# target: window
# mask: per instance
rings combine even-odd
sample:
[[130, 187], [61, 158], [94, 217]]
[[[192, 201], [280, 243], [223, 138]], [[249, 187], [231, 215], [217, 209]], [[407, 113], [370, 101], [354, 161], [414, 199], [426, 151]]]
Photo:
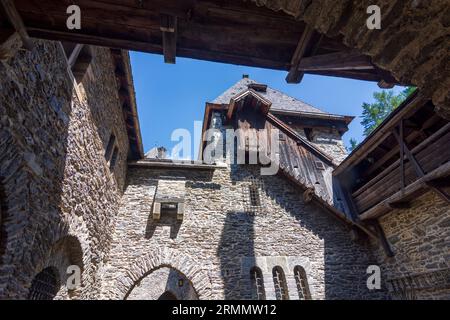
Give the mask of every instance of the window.
[[57, 273], [56, 269], [52, 267], [48, 267], [40, 272], [33, 280], [30, 289], [28, 297], [29, 300], [53, 300], [58, 292], [60, 287], [59, 281], [57, 277]]
[[300, 300], [310, 300], [311, 298], [305, 270], [301, 267], [297, 265], [294, 269], [294, 274], [297, 287], [298, 294]]
[[92, 60], [92, 52], [90, 46], [87, 45], [77, 44], [66, 42], [62, 42], [63, 47], [67, 58], [68, 64], [74, 76], [77, 83], [82, 81], [90, 64]]
[[277, 266], [275, 267], [274, 267], [272, 272], [275, 290], [276, 299], [279, 300], [289, 300], [289, 295], [286, 280], [285, 275], [281, 267]]
[[115, 166], [117, 162], [118, 157], [118, 153], [119, 151], [117, 147], [115, 147], [110, 161], [110, 170], [114, 170]]
[[260, 213], [263, 206], [261, 197], [260, 193], [263, 188], [263, 183], [261, 179], [256, 178], [252, 177], [245, 178], [246, 183], [243, 184], [244, 202], [245, 211], [249, 213], [255, 214]]
[[249, 187], [250, 202], [251, 206], [259, 206], [261, 205], [260, 200], [259, 190], [256, 184], [251, 184]]
[[253, 267], [250, 272], [251, 281], [252, 285], [252, 298], [255, 300], [266, 300], [264, 284], [263, 280], [263, 276], [260, 268], [256, 267]]
[[110, 158], [115, 144], [115, 141], [116, 139], [114, 134], [111, 134], [107, 147], [105, 151], [105, 157], [106, 161], [109, 161]]
[[109, 164], [110, 170], [114, 170], [116, 164], [118, 159], [119, 154], [119, 150], [117, 146], [116, 145], [116, 138], [114, 134], [111, 134], [108, 144], [105, 151], [105, 159]]

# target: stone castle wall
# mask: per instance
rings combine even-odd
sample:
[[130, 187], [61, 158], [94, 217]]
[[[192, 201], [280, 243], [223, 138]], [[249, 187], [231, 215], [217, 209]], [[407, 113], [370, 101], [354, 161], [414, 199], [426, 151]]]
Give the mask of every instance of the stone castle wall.
[[394, 292], [390, 295], [394, 298], [439, 299], [450, 299], [450, 293], [450, 206], [434, 193], [429, 192], [413, 202], [411, 209], [395, 210], [379, 219], [380, 223], [395, 254], [393, 258], [388, 258], [380, 248], [377, 252], [382, 269], [382, 278], [386, 286], [390, 287], [388, 280], [397, 279], [406, 282], [407, 286], [415, 288], [413, 292], [414, 296], [404, 297]]
[[[63, 272], [69, 264], [83, 264], [83, 287], [71, 295], [82, 298], [95, 298], [100, 287], [102, 262], [106, 257], [114, 224], [114, 219], [126, 174], [126, 161], [128, 145], [114, 73], [114, 66], [108, 49], [93, 48], [93, 59], [82, 83], [76, 88], [69, 75], [65, 56], [59, 42], [37, 41], [35, 49], [29, 52], [19, 51], [14, 57], [0, 63], [0, 186], [1, 191], [0, 284], [0, 298], [26, 298], [33, 278], [39, 272], [49, 266], [59, 271], [60, 282], [64, 285], [66, 276]], [[120, 153], [115, 170], [112, 174], [104, 157], [105, 147], [114, 128]], [[67, 290], [62, 289], [58, 296], [67, 296]]]
[[[304, 204], [299, 189], [280, 176], [263, 177], [258, 185], [262, 209], [252, 213], [248, 213], [248, 195], [247, 191], [249, 178], [259, 176], [259, 167], [245, 166], [236, 166], [214, 170], [149, 168], [134, 166], [129, 169], [127, 186], [125, 190], [118, 216], [110, 258], [107, 264], [102, 298], [124, 299], [137, 283], [142, 283], [151, 272], [162, 267], [169, 267], [178, 270], [189, 279], [200, 299], [251, 299], [253, 295], [249, 271], [252, 266], [259, 266], [263, 272], [267, 298], [271, 299], [275, 297], [273, 281], [271, 277], [273, 266], [280, 265], [286, 276], [290, 298], [299, 299], [293, 272], [294, 265], [299, 265], [305, 269], [313, 299], [378, 298], [385, 296], [382, 292], [368, 292], [366, 285], [366, 268], [375, 261], [366, 244], [353, 242], [346, 227], [332, 216], [312, 203]], [[160, 178], [165, 181], [185, 182], [184, 217], [182, 222], [177, 221], [176, 217], [162, 212], [160, 220], [153, 220], [152, 209]]]

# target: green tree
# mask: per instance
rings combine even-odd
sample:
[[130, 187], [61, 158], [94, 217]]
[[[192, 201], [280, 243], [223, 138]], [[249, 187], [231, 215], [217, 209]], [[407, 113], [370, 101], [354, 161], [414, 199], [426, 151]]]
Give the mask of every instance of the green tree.
[[395, 109], [410, 95], [417, 89], [413, 87], [408, 87], [398, 94], [396, 94], [391, 90], [387, 91], [375, 92], [373, 95], [375, 102], [373, 103], [363, 103], [362, 108], [363, 108], [362, 119], [361, 123], [364, 128], [364, 135], [367, 136], [380, 125], [387, 116]]
[[350, 145], [347, 149], [347, 150], [350, 154], [358, 145], [359, 144], [355, 138], [351, 138], [349, 141]]

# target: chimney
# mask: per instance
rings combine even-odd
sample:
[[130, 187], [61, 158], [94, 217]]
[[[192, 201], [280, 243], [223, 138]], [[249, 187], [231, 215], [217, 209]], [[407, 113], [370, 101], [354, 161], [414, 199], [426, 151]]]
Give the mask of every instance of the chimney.
[[243, 74], [242, 77], [244, 79], [248, 79], [249, 77], [249, 75], [247, 74]]

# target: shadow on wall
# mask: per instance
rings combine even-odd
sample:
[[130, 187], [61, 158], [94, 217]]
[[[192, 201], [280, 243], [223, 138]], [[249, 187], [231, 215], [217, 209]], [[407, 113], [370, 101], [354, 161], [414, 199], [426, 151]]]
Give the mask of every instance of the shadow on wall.
[[245, 257], [249, 257], [247, 263], [255, 265], [255, 261], [250, 258], [255, 256], [254, 249], [254, 216], [250, 215], [246, 212], [227, 212], [226, 215], [224, 225], [218, 250], [218, 254], [220, 262], [220, 269], [223, 282], [224, 294], [224, 299], [250, 299], [254, 298], [251, 289], [252, 285], [250, 275], [241, 275], [241, 258]]
[[[65, 168], [67, 158], [69, 123], [72, 110], [71, 103], [73, 92], [68, 90], [66, 72], [63, 64], [53, 62], [63, 58], [57, 43], [45, 44], [38, 41], [33, 53], [18, 51], [15, 57], [0, 65], [0, 87], [0, 113], [3, 117], [0, 129], [0, 174], [4, 188], [2, 196], [2, 217], [0, 251], [0, 273], [8, 279], [0, 284], [0, 298], [10, 299], [27, 298], [33, 277], [42, 270], [38, 267], [44, 263], [52, 245], [57, 239], [57, 232], [64, 223], [61, 218], [59, 207], [61, 203]], [[47, 53], [41, 55], [35, 52]]]
[[[69, 219], [81, 215], [88, 223], [87, 227], [92, 233], [89, 239], [96, 238], [95, 243], [108, 244], [110, 235], [99, 236], [94, 230], [110, 230], [99, 212], [109, 213], [111, 208], [104, 204], [114, 204], [117, 188], [111, 178], [100, 148], [104, 145], [105, 128], [101, 126], [90, 104], [95, 100], [103, 100], [90, 95], [107, 93], [100, 91], [87, 91], [87, 103], [79, 104], [75, 88], [69, 76], [65, 54], [58, 42], [36, 41], [35, 49], [31, 52], [19, 51], [12, 59], [0, 64], [0, 112], [2, 116], [0, 130], [0, 174], [3, 183], [0, 255], [0, 274], [5, 275], [7, 280], [0, 283], [0, 299], [27, 299], [35, 276], [48, 267], [60, 267], [47, 265], [52, 261], [56, 262], [52, 252], [56, 242], [68, 235], [69, 225], [63, 214]], [[92, 257], [90, 252], [84, 252], [88, 257], [86, 261], [95, 268], [102, 256], [97, 254]], [[89, 285], [95, 283], [97, 279], [90, 279]], [[93, 208], [92, 203], [101, 206]], [[113, 97], [118, 94], [108, 94]]]
[[[366, 286], [367, 275], [366, 270], [369, 264], [375, 264], [366, 241], [357, 242], [351, 241], [349, 229], [336, 219], [313, 203], [303, 204], [299, 188], [279, 175], [276, 176], [263, 177], [261, 195], [271, 204], [262, 208], [262, 216], [258, 218], [258, 229], [265, 234], [255, 234], [255, 224], [256, 218], [247, 212], [227, 212], [218, 252], [226, 299], [255, 299], [257, 284], [252, 274], [241, 274], [243, 270], [251, 269], [251, 263], [256, 264], [260, 257], [281, 256], [292, 256], [311, 262], [305, 278], [302, 264], [296, 270], [294, 264], [291, 270], [277, 273], [272, 269], [272, 278], [263, 280], [268, 298], [282, 299], [283, 295], [292, 299], [307, 298], [311, 295], [313, 299], [321, 298], [330, 299], [352, 299], [385, 298], [384, 292], [369, 292]], [[232, 173], [232, 182], [241, 183], [248, 175], [259, 177], [259, 167], [241, 166]], [[280, 211], [291, 216], [286, 219], [272, 216], [270, 212], [263, 212], [274, 205], [280, 206]], [[293, 228], [297, 234], [289, 234]], [[292, 217], [296, 218], [292, 226]]]

